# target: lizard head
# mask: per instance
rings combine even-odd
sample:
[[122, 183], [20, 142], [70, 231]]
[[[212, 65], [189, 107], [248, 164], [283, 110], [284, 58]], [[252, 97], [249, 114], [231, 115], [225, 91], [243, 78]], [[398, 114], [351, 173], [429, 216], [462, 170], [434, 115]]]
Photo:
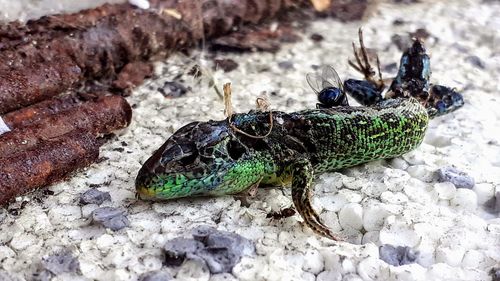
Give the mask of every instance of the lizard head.
[[232, 194], [240, 192], [258, 182], [262, 168], [260, 163], [249, 157], [248, 150], [235, 136], [226, 121], [193, 122], [183, 127], [177, 131], [148, 159], [140, 170], [136, 179], [136, 188], [138, 197], [145, 199], [171, 199], [190, 196]]

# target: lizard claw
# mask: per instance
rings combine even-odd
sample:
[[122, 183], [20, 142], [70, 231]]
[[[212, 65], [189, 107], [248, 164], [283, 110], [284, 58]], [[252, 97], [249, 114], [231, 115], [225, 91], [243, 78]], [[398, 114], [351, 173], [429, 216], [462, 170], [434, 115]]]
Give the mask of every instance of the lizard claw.
[[292, 184], [292, 197], [295, 207], [304, 220], [305, 224], [318, 234], [336, 241], [340, 241], [341, 239], [332, 233], [327, 226], [322, 223], [318, 215], [312, 207], [311, 201], [312, 189], [313, 187], [312, 182], [314, 174], [312, 165], [308, 159], [300, 159], [293, 164], [292, 171], [293, 175]]

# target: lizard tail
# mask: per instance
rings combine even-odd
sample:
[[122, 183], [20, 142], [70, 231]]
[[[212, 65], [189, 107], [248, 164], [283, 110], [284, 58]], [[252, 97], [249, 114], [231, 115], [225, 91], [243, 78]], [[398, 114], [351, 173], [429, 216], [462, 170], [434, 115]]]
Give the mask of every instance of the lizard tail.
[[321, 221], [318, 214], [314, 210], [311, 204], [311, 200], [313, 185], [312, 183], [314, 174], [312, 165], [308, 159], [300, 159], [292, 164], [292, 171], [293, 175], [292, 182], [292, 198], [295, 206], [298, 212], [302, 217], [307, 225], [315, 232], [320, 235], [339, 242], [341, 239], [332, 233]]

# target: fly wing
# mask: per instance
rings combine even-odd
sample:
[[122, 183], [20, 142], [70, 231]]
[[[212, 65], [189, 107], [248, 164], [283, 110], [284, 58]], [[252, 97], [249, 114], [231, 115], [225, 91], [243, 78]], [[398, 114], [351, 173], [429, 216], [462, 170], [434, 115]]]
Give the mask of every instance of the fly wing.
[[319, 73], [308, 73], [306, 76], [307, 81], [310, 86], [316, 94], [320, 93], [323, 89], [331, 87], [338, 88], [343, 92], [343, 85], [342, 81], [337, 73], [332, 66], [327, 65], [323, 65], [321, 68]]
[[306, 75], [306, 79], [309, 85], [317, 95], [323, 88], [323, 80], [321, 76], [317, 73], [307, 73]]
[[328, 65], [324, 65], [321, 70], [322, 72], [321, 76], [322, 78], [322, 88], [333, 87], [337, 88], [344, 92], [343, 84], [338, 74], [332, 66]]

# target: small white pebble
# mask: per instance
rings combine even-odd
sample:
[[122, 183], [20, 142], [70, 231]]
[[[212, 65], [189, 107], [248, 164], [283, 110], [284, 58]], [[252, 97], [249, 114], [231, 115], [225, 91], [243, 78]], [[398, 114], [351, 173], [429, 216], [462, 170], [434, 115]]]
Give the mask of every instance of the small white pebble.
[[0, 260], [6, 260], [4, 259], [15, 257], [16, 254], [10, 247], [6, 246], [0, 245]]
[[477, 268], [478, 268], [481, 263], [482, 263], [484, 259], [484, 255], [482, 252], [475, 250], [468, 250], [465, 254], [462, 260], [462, 267]]
[[396, 246], [402, 246], [415, 247], [420, 242], [421, 238], [420, 236], [413, 227], [413, 226], [400, 221], [399, 219], [395, 218], [395, 221], [391, 221], [394, 216], [389, 216], [386, 220], [385, 225], [380, 231], [379, 236], [380, 244], [388, 244]]
[[404, 203], [408, 201], [408, 197], [406, 197], [406, 195], [401, 192], [395, 192], [386, 191], [381, 194], [381, 201], [384, 203], [396, 204], [400, 204]]
[[343, 207], [339, 213], [339, 221], [342, 227], [345, 228], [351, 228], [356, 230], [360, 230], [363, 226], [363, 209], [360, 204], [354, 203], [349, 203]]
[[464, 280], [463, 277], [463, 271], [458, 271], [457, 268], [447, 265], [449, 264], [443, 263], [436, 263], [429, 268], [426, 275], [427, 280]]
[[115, 241], [114, 237], [108, 234], [102, 234], [96, 241], [96, 245], [102, 252], [106, 252], [115, 242]]
[[445, 263], [451, 266], [455, 267], [460, 265], [462, 261], [462, 259], [465, 253], [465, 250], [461, 247], [438, 247], [435, 254], [436, 258], [436, 262], [440, 262]]
[[5, 123], [1, 117], [0, 118], [0, 135], [2, 135], [2, 134], [10, 131], [10, 129]]
[[469, 189], [459, 188], [461, 189], [457, 189], [455, 196], [450, 202], [452, 206], [455, 206], [462, 209], [467, 210], [474, 210], [477, 206], [477, 196], [475, 192]]
[[335, 254], [334, 252], [327, 248], [324, 248], [320, 250], [320, 252], [323, 256], [324, 262], [325, 271], [336, 271], [340, 272], [341, 268], [340, 259], [339, 255]]
[[353, 261], [349, 259], [344, 259], [342, 262], [342, 273], [352, 273], [356, 272], [356, 267]]
[[10, 243], [10, 247], [15, 250], [20, 251], [24, 250], [35, 243], [37, 239], [34, 235], [27, 233], [22, 233], [18, 234], [15, 234], [11, 242]]
[[316, 281], [338, 281], [342, 280], [342, 276], [340, 272], [330, 271], [324, 271], [317, 275]]
[[379, 235], [379, 231], [367, 231], [363, 236], [362, 240], [362, 244], [373, 243], [376, 245], [380, 245]]
[[222, 273], [218, 274], [215, 274], [210, 277], [209, 281], [235, 281], [237, 280], [234, 276], [229, 273]]
[[424, 142], [427, 144], [437, 147], [445, 147], [451, 145], [451, 138], [443, 135], [439, 134], [439, 130], [431, 130], [425, 135]]
[[150, 8], [150, 4], [148, 0], [130, 0], [128, 1], [130, 4], [142, 9], [148, 9]]
[[237, 263], [233, 269], [232, 274], [239, 280], [257, 280], [259, 275], [263, 272], [263, 268], [268, 267], [267, 262], [260, 260], [255, 260], [254, 258], [248, 257], [243, 256], [239, 263]]
[[364, 210], [363, 215], [363, 224], [364, 228], [368, 231], [379, 230], [382, 228], [385, 218], [391, 213], [382, 207], [377, 205], [371, 205], [373, 206], [369, 206]]
[[396, 169], [402, 170], [406, 170], [407, 169], [409, 165], [408, 164], [404, 159], [397, 157], [390, 160], [390, 166]]
[[106, 279], [105, 277], [105, 273], [95, 261], [91, 259], [87, 259], [85, 258], [79, 257], [79, 261], [80, 269], [81, 272], [86, 278], [91, 279]]
[[388, 266], [390, 266], [383, 261], [377, 258], [373, 257], [368, 257], [360, 262], [357, 267], [357, 271], [361, 278], [365, 280], [388, 280], [389, 276]]
[[392, 267], [390, 268], [391, 274], [394, 277], [393, 280], [416, 281], [427, 280], [425, 277], [427, 269], [420, 265], [421, 264], [412, 263], [414, 264], [409, 264], [402, 266], [398, 266]]
[[477, 203], [481, 205], [485, 203], [489, 200], [494, 197], [494, 193], [495, 189], [493, 185], [489, 183], [480, 183], [474, 185], [473, 190], [476, 193], [477, 197]]
[[434, 184], [434, 188], [437, 193], [439, 198], [445, 200], [449, 200], [455, 197], [456, 189], [456, 188], [452, 183], [448, 182], [441, 182], [443, 183], [438, 183]]
[[361, 180], [350, 177], [343, 177], [342, 180], [343, 186], [348, 189], [353, 190], [359, 190], [364, 186], [364, 182]]
[[430, 171], [426, 165], [413, 165], [408, 167], [406, 171], [408, 172], [408, 174], [414, 178], [418, 179], [422, 181], [427, 182], [431, 181], [433, 178], [433, 173], [431, 170]]
[[50, 220], [53, 225], [63, 224], [66, 222], [74, 222], [81, 218], [82, 216], [81, 208], [79, 206], [65, 205], [59, 205], [51, 208], [48, 213], [48, 216]]
[[351, 275], [344, 276], [342, 280], [345, 281], [362, 281], [364, 280], [357, 275], [355, 274], [349, 274]]
[[337, 195], [323, 196], [325, 197], [315, 198], [315, 199], [319, 201], [322, 207], [326, 210], [332, 212], [337, 212], [341, 210], [341, 209], [347, 202], [345, 195], [341, 194], [335, 194]]
[[311, 249], [307, 251], [304, 257], [304, 263], [302, 267], [304, 271], [310, 272], [316, 275], [320, 273], [320, 272], [324, 270], [324, 260], [321, 254], [316, 250]]

